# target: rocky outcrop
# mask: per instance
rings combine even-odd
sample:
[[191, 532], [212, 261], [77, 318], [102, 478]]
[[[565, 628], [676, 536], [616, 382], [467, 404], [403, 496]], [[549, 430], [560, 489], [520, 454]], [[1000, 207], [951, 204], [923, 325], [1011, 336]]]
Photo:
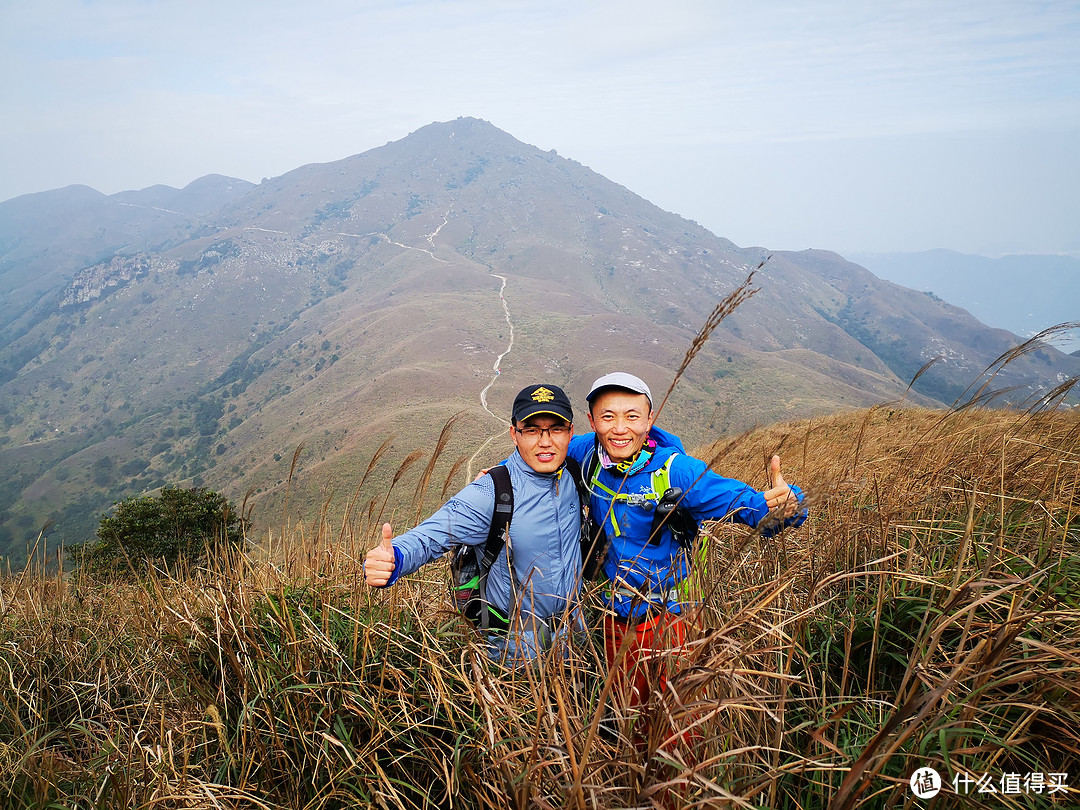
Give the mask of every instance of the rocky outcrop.
[[151, 258], [144, 254], [135, 256], [114, 256], [111, 260], [78, 271], [64, 291], [60, 304], [61, 308], [70, 307], [100, 298], [111, 289], [119, 287], [133, 280], [147, 275], [151, 267]]

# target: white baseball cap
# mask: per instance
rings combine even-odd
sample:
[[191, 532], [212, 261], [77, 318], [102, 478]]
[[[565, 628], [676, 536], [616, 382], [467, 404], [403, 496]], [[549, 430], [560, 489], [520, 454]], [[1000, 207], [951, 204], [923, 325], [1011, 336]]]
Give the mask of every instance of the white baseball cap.
[[647, 384], [639, 378], [626, 372], [613, 372], [598, 378], [593, 384], [587, 397], [587, 401], [591, 403], [595, 395], [604, 389], [615, 388], [627, 390], [634, 393], [647, 395], [651, 408], [653, 399], [651, 392]]

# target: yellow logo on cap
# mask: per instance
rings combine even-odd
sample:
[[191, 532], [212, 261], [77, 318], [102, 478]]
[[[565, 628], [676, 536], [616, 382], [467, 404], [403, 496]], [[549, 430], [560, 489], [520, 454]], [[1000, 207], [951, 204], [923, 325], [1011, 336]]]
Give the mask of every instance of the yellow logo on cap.
[[553, 392], [545, 387], [539, 387], [532, 393], [531, 397], [534, 402], [543, 403], [554, 401], [555, 396]]

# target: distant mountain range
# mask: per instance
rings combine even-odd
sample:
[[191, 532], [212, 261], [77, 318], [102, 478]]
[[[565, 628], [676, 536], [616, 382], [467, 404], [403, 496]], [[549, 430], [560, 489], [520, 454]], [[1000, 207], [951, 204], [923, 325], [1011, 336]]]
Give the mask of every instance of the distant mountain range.
[[[973, 396], [982, 370], [1019, 341], [935, 296], [891, 284], [832, 253], [746, 250], [656, 206], [578, 163], [523, 143], [482, 120], [466, 119], [429, 125], [396, 142], [334, 163], [307, 165], [258, 185], [211, 175], [180, 190], [160, 186], [108, 196], [76, 186], [0, 202], [0, 551], [17, 562], [48, 519], [50, 543], [86, 540], [112, 501], [164, 485], [205, 484], [250, 507], [263, 530], [350, 501], [379, 445], [392, 437], [351, 515], [381, 504], [399, 463], [415, 449], [430, 451], [446, 420], [460, 412], [427, 502], [464, 483], [470, 466], [495, 461], [507, 452], [506, 417], [514, 393], [538, 379], [563, 385], [579, 408], [593, 378], [617, 368], [646, 377], [660, 398], [711, 309], [756, 267], [757, 294], [723, 322], [675, 389], [660, 419], [693, 446], [760, 423], [892, 401], [942, 405]], [[1002, 369], [989, 386], [1013, 401], [1037, 401], [1080, 372], [1080, 360], [1039, 346]], [[403, 473], [389, 505], [409, 503], [423, 463]]]
[[[931, 251], [907, 253], [850, 254], [847, 258], [862, 265], [879, 277], [913, 289], [931, 292], [967, 310], [984, 323], [1009, 330], [1023, 337], [1030, 337], [1049, 327], [1063, 323], [1080, 321], [1080, 258], [1061, 255], [1010, 255], [994, 258], [971, 255], [940, 249]], [[1075, 329], [1061, 335], [1056, 345], [1065, 352], [1080, 352], [1080, 329]]]

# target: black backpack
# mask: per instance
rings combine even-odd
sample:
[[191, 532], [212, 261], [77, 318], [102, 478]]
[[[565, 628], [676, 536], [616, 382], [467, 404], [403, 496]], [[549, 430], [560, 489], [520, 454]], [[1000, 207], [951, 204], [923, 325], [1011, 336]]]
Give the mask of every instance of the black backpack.
[[[489, 572], [505, 542], [513, 512], [513, 489], [508, 468], [500, 463], [487, 471], [493, 480], [495, 491], [495, 503], [488, 535], [479, 558], [476, 547], [463, 544], [455, 545], [451, 550], [451, 579], [450, 590], [456, 607], [477, 628], [486, 631], [506, 631], [509, 627], [509, 618], [487, 601], [487, 580]], [[584, 580], [594, 580], [603, 561], [606, 544], [602, 527], [592, 518], [589, 508], [589, 493], [583, 479], [579, 465], [568, 456], [565, 463], [566, 472], [570, 474], [578, 491], [581, 514], [581, 548]]]

